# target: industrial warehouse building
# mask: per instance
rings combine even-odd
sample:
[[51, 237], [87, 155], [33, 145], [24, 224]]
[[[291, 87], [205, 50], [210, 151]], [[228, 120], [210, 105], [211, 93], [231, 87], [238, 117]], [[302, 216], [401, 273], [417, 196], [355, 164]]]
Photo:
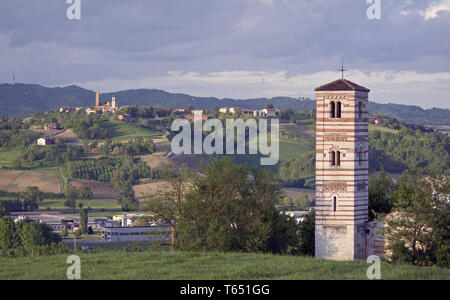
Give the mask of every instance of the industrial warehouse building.
[[130, 242], [153, 241], [170, 241], [170, 228], [166, 227], [150, 226], [145, 227], [125, 227], [107, 228], [103, 228], [102, 233], [102, 239], [109, 242]]

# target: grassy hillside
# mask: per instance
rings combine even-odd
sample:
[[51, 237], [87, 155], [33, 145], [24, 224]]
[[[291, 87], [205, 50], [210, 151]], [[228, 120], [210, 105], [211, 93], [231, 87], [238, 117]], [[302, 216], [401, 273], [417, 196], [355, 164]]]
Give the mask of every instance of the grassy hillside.
[[[82, 279], [137, 279], [222, 280], [246, 280], [257, 279], [261, 280], [280, 279], [294, 280], [299, 279], [367, 279], [366, 272], [369, 265], [363, 261], [349, 262], [338, 262], [318, 260], [308, 257], [299, 257], [256, 254], [233, 254], [177, 252], [175, 253], [165, 252], [126, 253], [122, 252], [106, 252], [95, 254], [81, 254], [81, 273]], [[66, 263], [67, 255], [62, 256], [42, 257], [29, 257], [0, 260], [0, 279], [66, 279], [66, 271], [68, 266]], [[422, 268], [409, 265], [393, 265], [386, 263], [382, 263], [381, 270], [382, 279], [450, 279], [450, 270], [437, 268]]]
[[425, 110], [418, 106], [406, 105], [395, 104], [391, 103], [387, 104], [382, 104], [370, 102], [369, 105], [369, 111], [371, 114], [390, 117], [395, 118], [405, 123], [410, 124], [435, 125], [449, 125], [450, 119], [450, 109], [444, 109], [434, 108]]
[[111, 137], [112, 139], [123, 140], [132, 139], [137, 137], [150, 138], [155, 138], [161, 135], [161, 133], [156, 131], [151, 130], [135, 124], [135, 123], [124, 122], [115, 120], [111, 121], [112, 120], [102, 123], [106, 128], [110, 130]]

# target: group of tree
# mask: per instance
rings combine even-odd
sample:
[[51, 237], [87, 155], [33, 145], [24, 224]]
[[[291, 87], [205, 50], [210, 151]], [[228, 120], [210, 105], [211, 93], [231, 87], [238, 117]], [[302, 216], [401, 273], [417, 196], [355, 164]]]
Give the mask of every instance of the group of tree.
[[18, 193], [13, 193], [16, 199], [4, 199], [0, 199], [0, 215], [6, 215], [11, 212], [23, 212], [38, 211], [40, 203], [44, 200], [44, 192], [40, 191], [38, 187], [31, 186], [27, 187], [25, 191]]
[[9, 216], [4, 216], [0, 218], [0, 252], [3, 257], [10, 257], [25, 256], [29, 255], [33, 256], [44, 255], [51, 255], [63, 253], [68, 253], [68, 248], [61, 244], [61, 238], [59, 234], [53, 232], [51, 227], [45, 224], [26, 218], [15, 223]]
[[103, 126], [108, 119], [107, 116], [103, 116], [99, 114], [93, 114], [87, 115], [83, 109], [72, 113], [61, 113], [58, 111], [53, 111], [42, 113], [35, 113], [33, 118], [31, 121], [32, 124], [42, 126], [46, 123], [56, 123], [59, 128], [63, 129], [72, 128], [75, 133], [82, 139], [105, 139], [110, 137], [110, 132], [107, 126]]
[[163, 172], [161, 168], [150, 168], [146, 163], [130, 157], [123, 157], [119, 158], [103, 158], [96, 160], [84, 160], [69, 162], [66, 166], [66, 174], [71, 178], [89, 180], [93, 180], [111, 183], [115, 173], [120, 172], [121, 169], [126, 168], [130, 174], [132, 179], [132, 184], [136, 184], [140, 178], [148, 178], [157, 179], [161, 178]]
[[305, 180], [302, 178], [306, 175], [310, 175], [315, 173], [315, 151], [306, 152], [295, 159], [289, 162], [283, 163], [280, 168], [279, 173], [279, 179], [283, 185], [288, 187], [305, 188]]
[[152, 214], [155, 220], [171, 227], [172, 235], [172, 249], [211, 251], [225, 251], [283, 253], [290, 253], [313, 254], [300, 252], [300, 248], [310, 250], [310, 246], [300, 247], [299, 228], [294, 219], [284, 214], [277, 208], [284, 195], [273, 176], [261, 169], [253, 170], [253, 179], [248, 178], [248, 171], [245, 167], [233, 165], [230, 159], [215, 160], [203, 172], [201, 177], [185, 169], [179, 170], [169, 178], [170, 187], [167, 191], [154, 195], [147, 195], [147, 202], [142, 206]]
[[65, 200], [64, 205], [68, 208], [75, 209], [76, 207], [77, 199], [92, 199], [93, 195], [93, 193], [90, 187], [91, 186], [84, 185], [77, 187], [70, 184], [67, 184], [64, 189]]
[[389, 260], [396, 262], [409, 263], [424, 266], [437, 265], [445, 267], [449, 267], [450, 256], [450, 180], [443, 176], [434, 176], [426, 177], [416, 171], [406, 171], [395, 184], [382, 170], [380, 176], [371, 176], [369, 180], [369, 206], [371, 218], [376, 218], [384, 221], [385, 227], [382, 233], [386, 241]]
[[108, 138], [102, 145], [98, 147], [99, 151], [103, 156], [107, 156], [111, 154], [115, 155], [138, 156], [136, 155], [150, 154], [154, 152], [154, 142], [150, 139], [146, 139], [139, 137], [134, 139], [127, 142], [113, 142]]
[[31, 165], [34, 166], [39, 165], [37, 166], [59, 165], [70, 161], [74, 161], [80, 159], [83, 155], [83, 149], [79, 147], [68, 147], [64, 145], [48, 145], [44, 147], [40, 146], [32, 145], [27, 148], [27, 149], [22, 155], [17, 157], [15, 161], [16, 166], [20, 169]]
[[8, 115], [4, 115], [0, 116], [0, 130], [7, 130], [18, 131], [21, 129], [27, 129], [29, 126], [22, 118], [18, 117], [9, 118]]
[[160, 106], [128, 106], [123, 108], [122, 108], [116, 113], [117, 115], [122, 114], [127, 114], [131, 116], [133, 118], [148, 118], [150, 119], [167, 117], [171, 114], [171, 110], [169, 108]]
[[303, 195], [296, 198], [284, 197], [280, 204], [281, 207], [286, 210], [300, 210], [305, 211], [314, 206], [314, 201], [310, 200], [308, 196], [307, 195]]
[[382, 167], [389, 172], [400, 173], [408, 169], [419, 169], [423, 170], [429, 174], [450, 174], [450, 138], [445, 135], [426, 131], [420, 127], [411, 127], [401, 124], [398, 133], [378, 131], [369, 131], [370, 154], [369, 152], [369, 167], [371, 171], [377, 171]]
[[16, 148], [22, 148], [27, 147], [35, 142], [37, 135], [31, 131], [25, 130], [0, 130], [0, 148], [7, 150], [10, 150]]

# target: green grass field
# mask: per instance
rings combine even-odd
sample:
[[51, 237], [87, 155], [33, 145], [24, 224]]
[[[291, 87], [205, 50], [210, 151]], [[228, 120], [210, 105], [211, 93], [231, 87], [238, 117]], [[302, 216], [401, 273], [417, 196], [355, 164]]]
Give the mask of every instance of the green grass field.
[[[108, 252], [93, 254], [81, 254], [81, 279], [113, 279], [196, 280], [274, 280], [285, 279], [289, 280], [306, 279], [367, 279], [366, 274], [368, 266], [365, 261], [347, 262], [336, 262], [319, 260], [307, 257], [301, 257], [254, 254], [241, 254], [235, 253], [223, 254], [217, 253], [169, 252], [156, 252], [131, 253], [119, 252]], [[66, 264], [67, 255], [46, 257], [29, 257], [0, 260], [0, 279], [50, 279], [61, 280], [66, 279], [67, 263]], [[450, 269], [430, 268], [423, 268], [406, 265], [393, 265], [383, 262], [381, 266], [381, 279], [450, 279]]]
[[280, 161], [283, 162], [287, 162], [292, 160], [296, 158], [302, 154], [309, 151], [314, 150], [314, 149], [311, 145], [304, 143], [299, 143], [299, 142], [282, 139], [280, 139], [279, 148], [280, 146]]
[[162, 133], [155, 131], [151, 130], [135, 124], [135, 123], [126, 122], [115, 120], [109, 120], [111, 121], [104, 122], [103, 125], [110, 130], [112, 140], [127, 140], [132, 139], [137, 137], [150, 138], [154, 138], [159, 137]]
[[373, 124], [369, 124], [368, 129], [369, 127], [369, 132], [374, 131], [388, 132], [393, 133], [399, 133], [399, 130], [392, 129], [384, 127], [380, 125]]
[[81, 200], [77, 200], [77, 208], [74, 210], [66, 208], [64, 204], [65, 199], [46, 199], [40, 203], [40, 211], [47, 211], [50, 207], [50, 210], [55, 211], [59, 211], [65, 214], [79, 214], [78, 204], [82, 203], [85, 208], [90, 207], [89, 214], [90, 217], [100, 217], [111, 216], [116, 214], [120, 214], [122, 211], [121, 207], [115, 199], [103, 199]]
[[24, 151], [24, 150], [17, 148], [12, 151], [10, 150], [0, 150], [0, 168], [3, 167], [12, 167], [12, 165], [16, 157], [20, 156]]

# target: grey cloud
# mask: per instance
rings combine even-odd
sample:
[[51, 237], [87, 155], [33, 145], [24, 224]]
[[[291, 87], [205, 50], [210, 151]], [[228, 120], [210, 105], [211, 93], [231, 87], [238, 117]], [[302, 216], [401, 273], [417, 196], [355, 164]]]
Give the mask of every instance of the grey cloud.
[[[53, 85], [87, 81], [100, 81], [107, 78], [126, 79], [162, 75], [171, 70], [196, 71], [205, 73], [236, 70], [269, 71], [285, 70], [290, 74], [335, 70], [342, 56], [349, 68], [367, 71], [382, 70], [430, 72], [442, 72], [450, 70], [450, 14], [444, 12], [437, 18], [426, 21], [418, 12], [426, 8], [432, 1], [412, 1], [382, 0], [382, 20], [369, 21], [366, 17], [367, 4], [365, 0], [276, 0], [272, 1], [240, 0], [82, 0], [82, 21], [68, 21], [65, 16], [67, 5], [64, 0], [2, 0], [0, 15], [0, 61], [4, 70], [0, 78], [5, 82], [13, 70], [17, 73], [18, 80]], [[408, 15], [401, 14], [404, 10], [413, 11]]]

